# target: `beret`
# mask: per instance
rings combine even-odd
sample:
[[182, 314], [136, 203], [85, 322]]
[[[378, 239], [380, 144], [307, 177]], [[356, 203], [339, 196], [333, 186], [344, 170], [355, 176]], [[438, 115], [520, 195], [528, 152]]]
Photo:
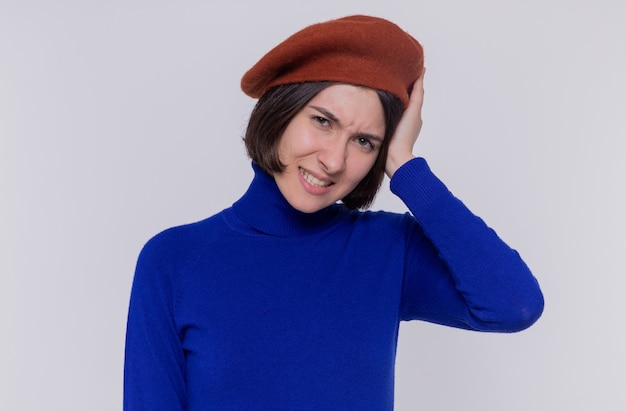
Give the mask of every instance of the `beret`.
[[287, 84], [320, 81], [331, 81], [352, 84], [387, 91], [400, 98], [406, 108], [413, 83], [423, 71], [423, 49], [419, 42], [395, 24], [382, 18], [360, 15], [354, 15], [311, 25], [293, 34], [266, 54], [242, 77], [241, 88], [249, 97], [258, 98], [272, 87]]

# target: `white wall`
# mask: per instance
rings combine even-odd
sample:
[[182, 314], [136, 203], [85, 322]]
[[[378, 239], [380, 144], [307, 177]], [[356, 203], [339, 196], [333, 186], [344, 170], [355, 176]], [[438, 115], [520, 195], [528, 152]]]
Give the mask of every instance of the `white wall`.
[[[544, 287], [546, 313], [533, 328], [516, 335], [484, 335], [420, 323], [403, 324], [398, 357], [396, 410], [624, 410], [626, 367], [624, 327], [626, 272], [622, 263], [626, 248], [625, 151], [626, 123], [626, 7], [621, 0], [482, 0], [352, 1], [320, 0], [310, 3], [274, 0], [241, 2], [175, 1], [0, 0], [0, 410], [120, 410], [125, 318], [135, 259], [144, 241], [165, 227], [201, 219], [231, 204], [245, 190], [252, 174], [240, 140], [253, 101], [239, 92], [239, 77], [267, 50], [288, 35], [310, 23], [357, 13], [378, 15], [396, 21], [425, 45], [428, 71], [424, 128], [417, 149], [452, 190], [521, 252]], [[403, 211], [403, 206], [384, 189], [375, 207]]]

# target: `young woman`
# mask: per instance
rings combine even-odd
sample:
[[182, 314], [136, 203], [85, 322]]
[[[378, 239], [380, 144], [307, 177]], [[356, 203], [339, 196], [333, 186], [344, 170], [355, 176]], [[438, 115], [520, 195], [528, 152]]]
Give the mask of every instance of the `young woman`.
[[[416, 319], [477, 331], [516, 332], [533, 324], [542, 313], [543, 299], [539, 286], [520, 256], [447, 190], [444, 184], [431, 172], [425, 160], [411, 153], [420, 130], [424, 72], [422, 48], [417, 41], [390, 21], [366, 16], [352, 16], [310, 26], [295, 34], [264, 56], [242, 79], [243, 91], [259, 100], [252, 113], [244, 140], [256, 174], [247, 192], [234, 205], [205, 220], [164, 231], [149, 241], [140, 254], [132, 290], [127, 333], [124, 406], [126, 410], [392, 410], [394, 367], [399, 321]], [[386, 173], [391, 180], [391, 190], [407, 204], [410, 214], [362, 211], [371, 203]]]

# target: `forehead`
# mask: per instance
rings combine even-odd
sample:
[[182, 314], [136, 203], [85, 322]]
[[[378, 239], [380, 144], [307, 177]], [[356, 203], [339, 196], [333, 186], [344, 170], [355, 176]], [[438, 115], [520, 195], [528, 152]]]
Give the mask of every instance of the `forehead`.
[[384, 135], [385, 123], [384, 113], [381, 101], [376, 91], [370, 88], [345, 84], [337, 84], [328, 87], [319, 92], [306, 106], [313, 108], [322, 108], [330, 113], [337, 118], [343, 127], [347, 127], [358, 128], [358, 131], [374, 133]]

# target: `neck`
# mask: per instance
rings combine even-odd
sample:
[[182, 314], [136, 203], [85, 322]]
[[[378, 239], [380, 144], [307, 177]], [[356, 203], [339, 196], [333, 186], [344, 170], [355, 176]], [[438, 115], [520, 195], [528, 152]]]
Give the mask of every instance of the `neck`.
[[281, 236], [296, 236], [316, 234], [327, 229], [335, 223], [342, 214], [349, 211], [342, 205], [335, 204], [313, 213], [304, 213], [293, 208], [283, 196], [275, 182], [273, 177], [261, 170], [259, 166], [253, 164], [255, 175], [251, 184], [246, 192], [233, 206], [233, 210], [240, 220], [257, 231], [270, 235]]

